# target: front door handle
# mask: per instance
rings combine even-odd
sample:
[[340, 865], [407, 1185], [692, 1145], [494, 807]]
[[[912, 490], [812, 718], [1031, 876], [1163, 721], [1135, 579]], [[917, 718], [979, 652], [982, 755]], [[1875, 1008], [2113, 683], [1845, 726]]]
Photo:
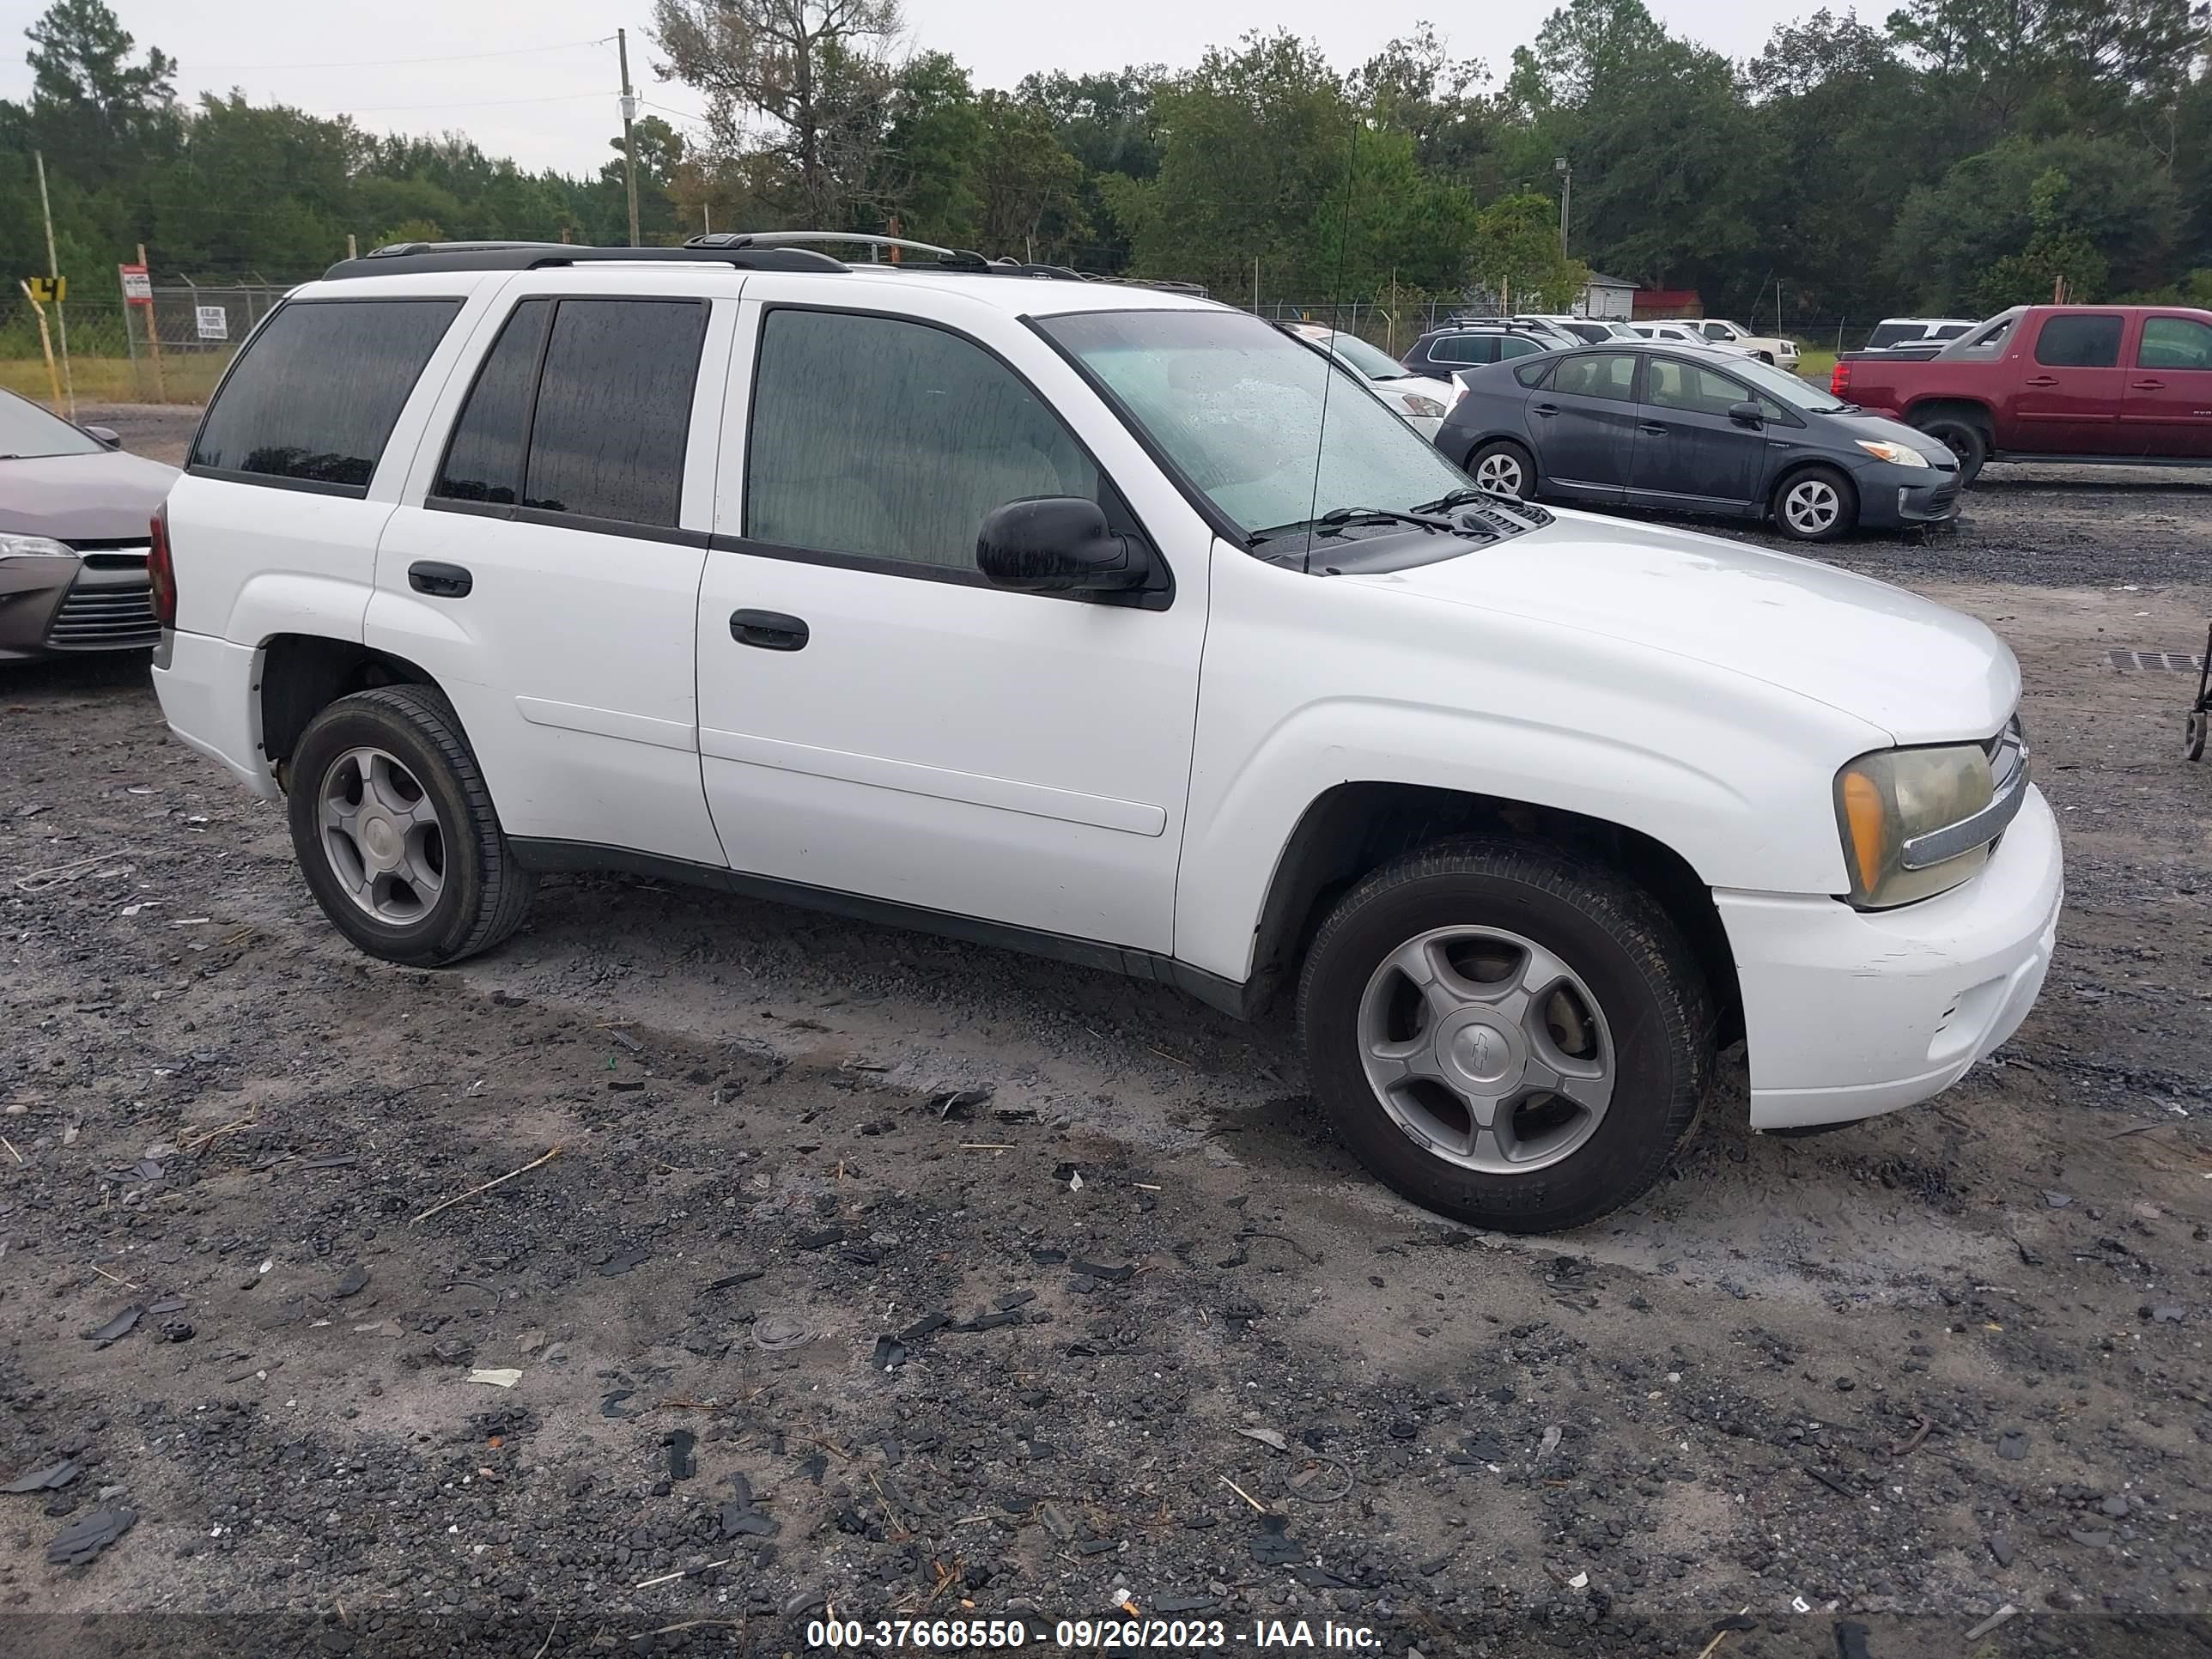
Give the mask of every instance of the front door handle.
[[2029, 387], [2045, 388], [2055, 386], [2059, 383], [2056, 377], [2044, 376], [2037, 376], [2026, 379], [2022, 384]]
[[472, 574], [467, 568], [453, 564], [434, 562], [416, 562], [410, 566], [408, 573], [409, 586], [415, 591], [433, 597], [456, 599], [466, 597], [472, 590]]
[[740, 609], [732, 613], [729, 621], [732, 637], [739, 644], [777, 651], [796, 651], [805, 647], [810, 638], [810, 629], [803, 620], [787, 614], [753, 609]]
[[1532, 412], [1538, 416], [1548, 417], [1559, 412], [1558, 405], [1547, 403], [1532, 405]]
[[2144, 380], [2130, 383], [2130, 389], [2143, 390], [2156, 390], [2164, 389], [2166, 383], [2157, 380]]
[[1655, 422], [1640, 422], [1638, 429], [1644, 433], [1657, 435], [1664, 435], [1671, 429], [1664, 424]]

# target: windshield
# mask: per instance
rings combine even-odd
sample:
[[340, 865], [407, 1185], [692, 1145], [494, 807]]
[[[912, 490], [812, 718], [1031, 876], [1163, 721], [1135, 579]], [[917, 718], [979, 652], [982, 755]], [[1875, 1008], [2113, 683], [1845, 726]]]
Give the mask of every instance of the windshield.
[[1408, 371], [1385, 352], [1358, 337], [1338, 331], [1328, 336], [1328, 342], [1340, 356], [1353, 368], [1373, 380], [1390, 380], [1408, 378]]
[[1098, 380], [1172, 465], [1245, 533], [1299, 526], [1338, 508], [1410, 509], [1467, 489], [1468, 480], [1399, 416], [1330, 361], [1258, 318], [1231, 311], [1132, 310], [1060, 315], [1036, 319], [1036, 326]]
[[102, 446], [86, 434], [30, 402], [12, 394], [0, 393], [0, 459], [17, 459], [102, 453]]
[[1798, 410], [1813, 413], [1835, 413], [1850, 407], [1818, 386], [1790, 372], [1752, 358], [1729, 361], [1727, 372], [1750, 383], [1756, 389]]

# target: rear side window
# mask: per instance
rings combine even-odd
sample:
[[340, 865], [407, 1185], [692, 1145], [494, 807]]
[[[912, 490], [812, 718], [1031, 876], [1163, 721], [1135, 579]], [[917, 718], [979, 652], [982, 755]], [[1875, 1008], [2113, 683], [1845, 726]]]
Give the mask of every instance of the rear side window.
[[2118, 365], [2124, 319], [2116, 315], [2066, 314], [2047, 318], [2036, 341], [2035, 359], [2039, 363], [2050, 366], [2111, 367]]
[[2145, 319], [2138, 349], [2137, 366], [2147, 368], [2175, 369], [2212, 369], [2212, 326], [2191, 319], [2170, 316], [2156, 316]]
[[1498, 344], [1497, 337], [1484, 335], [1461, 335], [1440, 338], [1431, 346], [1431, 355], [1436, 361], [1462, 365], [1484, 364], [1497, 361]]
[[707, 305], [685, 299], [526, 300], [511, 314], [482, 368], [458, 421], [433, 493], [438, 498], [659, 528], [677, 527], [695, 384], [708, 316]]
[[1551, 389], [1562, 395], [1575, 395], [1622, 401], [1632, 401], [1635, 355], [1624, 353], [1593, 353], [1565, 358], [1554, 374]]
[[364, 494], [406, 398], [461, 306], [458, 299], [289, 301], [259, 329], [225, 380], [195, 440], [189, 464], [194, 469], [356, 495]]

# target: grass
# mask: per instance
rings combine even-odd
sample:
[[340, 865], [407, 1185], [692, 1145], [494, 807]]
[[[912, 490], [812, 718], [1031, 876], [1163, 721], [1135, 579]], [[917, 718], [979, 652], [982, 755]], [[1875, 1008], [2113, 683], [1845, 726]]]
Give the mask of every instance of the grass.
[[1816, 349], [1802, 348], [1796, 372], [1802, 377], [1826, 386], [1837, 359], [1837, 353], [1832, 349]]
[[[72, 356], [70, 377], [79, 404], [148, 403], [200, 404], [206, 401], [228, 359], [213, 354], [195, 354], [163, 359], [163, 398], [156, 398], [152, 366], [143, 360], [135, 366], [128, 358]], [[49, 406], [53, 403], [52, 383], [43, 358], [0, 360], [0, 387]]]

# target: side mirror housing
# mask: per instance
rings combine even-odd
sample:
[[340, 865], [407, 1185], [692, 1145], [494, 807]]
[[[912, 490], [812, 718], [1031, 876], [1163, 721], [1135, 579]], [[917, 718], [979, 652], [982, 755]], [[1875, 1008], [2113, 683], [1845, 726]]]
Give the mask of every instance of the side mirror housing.
[[1754, 428], [1765, 425], [1765, 416], [1759, 404], [1753, 400], [1743, 400], [1732, 404], [1728, 411], [1730, 419], [1737, 424]]
[[1152, 559], [1142, 544], [1110, 532], [1103, 511], [1096, 501], [1079, 497], [1049, 496], [1013, 501], [994, 509], [984, 518], [977, 540], [977, 565], [993, 584], [1021, 591], [1047, 592], [1127, 591], [1146, 586], [1153, 573]]
[[80, 428], [108, 450], [118, 450], [121, 447], [120, 436], [111, 428], [98, 425], [88, 425]]

